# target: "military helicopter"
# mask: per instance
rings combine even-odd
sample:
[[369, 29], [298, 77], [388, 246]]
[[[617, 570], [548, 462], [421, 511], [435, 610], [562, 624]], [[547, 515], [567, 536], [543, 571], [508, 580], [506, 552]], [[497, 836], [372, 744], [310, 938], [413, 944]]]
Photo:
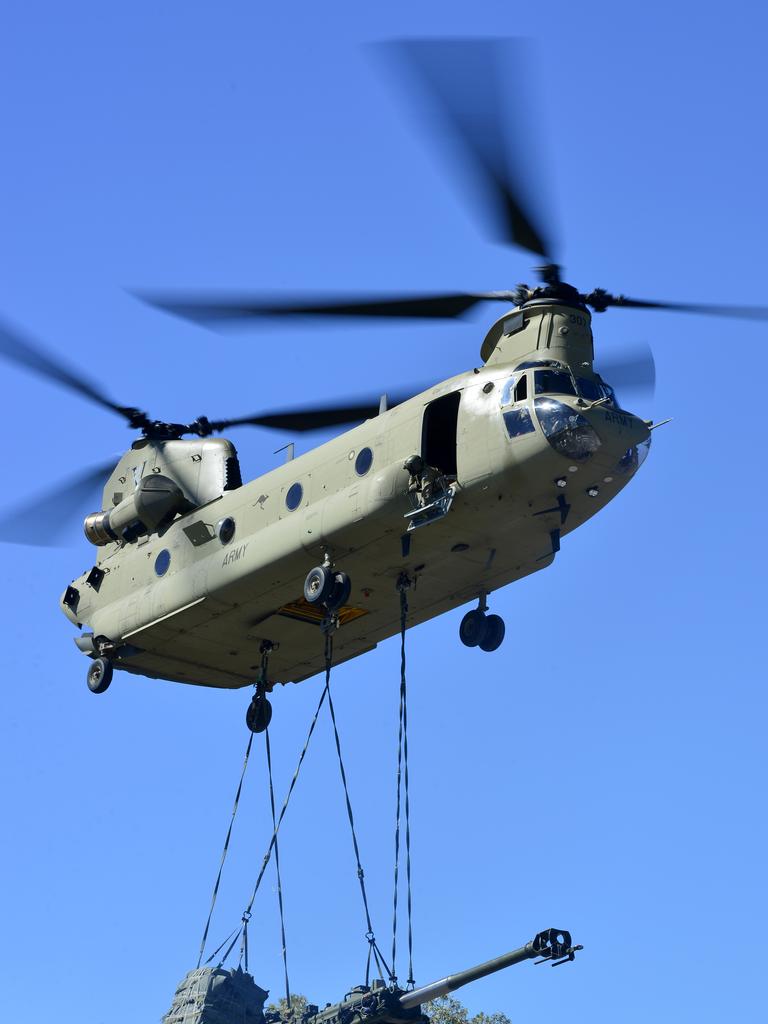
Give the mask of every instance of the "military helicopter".
[[[70, 490], [77, 494], [107, 477], [100, 508], [85, 519], [84, 533], [95, 549], [95, 563], [64, 589], [60, 608], [81, 633], [74, 642], [90, 660], [86, 682], [95, 694], [108, 689], [114, 669], [197, 685], [232, 688], [253, 685], [269, 652], [267, 689], [313, 676], [324, 667], [323, 633], [334, 632], [335, 664], [360, 656], [401, 629], [397, 589], [409, 586], [410, 626], [473, 601], [458, 630], [463, 644], [492, 652], [503, 642], [504, 621], [487, 610], [489, 594], [553, 563], [563, 537], [595, 515], [629, 483], [648, 454], [654, 424], [624, 408], [609, 379], [595, 370], [592, 315], [616, 306], [768, 319], [768, 309], [635, 300], [597, 288], [584, 292], [563, 280], [551, 240], [527, 197], [535, 190], [509, 156], [524, 135], [504, 130], [509, 121], [498, 74], [515, 56], [507, 44], [486, 40], [397, 42], [390, 49], [432, 120], [451, 135], [453, 157], [460, 159], [492, 219], [495, 236], [542, 259], [540, 285], [480, 293], [335, 297], [332, 301], [268, 296], [143, 295], [144, 299], [171, 313], [206, 323], [288, 315], [350, 317], [451, 318], [489, 301], [504, 306], [482, 340], [480, 365], [413, 394], [215, 420], [201, 416], [188, 423], [169, 423], [109, 399], [102, 390], [8, 325], [0, 329], [0, 353], [122, 417], [139, 435], [117, 464], [87, 472]], [[353, 423], [356, 427], [244, 484], [234, 444], [216, 434], [245, 424], [301, 432]], [[247, 719], [256, 732], [265, 727], [272, 712], [263, 693]], [[18, 539], [26, 516], [15, 514], [0, 529], [0, 539]], [[654, 367], [647, 363], [618, 368], [651, 382]]]

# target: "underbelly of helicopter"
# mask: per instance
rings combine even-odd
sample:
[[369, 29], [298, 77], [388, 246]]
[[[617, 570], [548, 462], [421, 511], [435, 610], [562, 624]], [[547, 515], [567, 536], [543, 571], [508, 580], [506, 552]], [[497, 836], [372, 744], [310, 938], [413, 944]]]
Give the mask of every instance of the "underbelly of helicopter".
[[[567, 495], [553, 484], [551, 491], [522, 504], [512, 495], [486, 487], [473, 494], [460, 492], [446, 516], [410, 533], [409, 549], [403, 554], [404, 523], [399, 515], [370, 541], [345, 552], [334, 552], [335, 565], [352, 579], [352, 594], [340, 617], [341, 624], [334, 636], [334, 663], [351, 660], [400, 631], [400, 607], [396, 583], [402, 572], [410, 577], [408, 627], [413, 627], [552, 564], [561, 538], [602, 508], [632, 475], [590, 496], [583, 487]], [[259, 669], [261, 641], [268, 640], [275, 646], [269, 661], [269, 678], [276, 683], [299, 682], [324, 670], [324, 639], [317, 612], [302, 600], [304, 577], [314, 563], [307, 552], [296, 552], [279, 567], [278, 578], [267, 594], [258, 595], [245, 576], [236, 589], [213, 591], [123, 636], [124, 648], [115, 659], [115, 666], [139, 674], [193, 684], [229, 688], [252, 685]]]

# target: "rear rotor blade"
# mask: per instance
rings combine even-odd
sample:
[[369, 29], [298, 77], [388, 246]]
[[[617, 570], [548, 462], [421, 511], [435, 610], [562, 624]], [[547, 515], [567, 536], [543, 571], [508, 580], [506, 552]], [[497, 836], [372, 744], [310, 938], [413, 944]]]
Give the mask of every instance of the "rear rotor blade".
[[297, 315], [340, 317], [386, 317], [423, 319], [459, 317], [484, 300], [506, 298], [507, 293], [453, 293], [436, 295], [364, 296], [339, 296], [330, 300], [253, 294], [244, 296], [175, 294], [151, 293], [138, 293], [138, 297], [150, 304], [174, 315], [204, 324], [219, 322]]
[[[491, 235], [502, 242], [518, 245], [555, 263], [553, 235], [533, 200], [541, 190], [541, 173], [533, 167], [532, 137], [535, 127], [535, 110], [527, 108], [524, 99], [529, 47], [522, 39], [473, 39], [398, 40], [374, 46], [392, 70], [403, 80], [409, 105], [421, 116], [422, 123], [439, 144], [449, 142], [450, 159], [457, 170], [461, 170], [484, 211]], [[515, 74], [514, 96], [503, 86], [510, 75]]]
[[8, 321], [0, 319], [0, 355], [11, 362], [24, 367], [44, 378], [50, 380], [127, 419], [131, 425], [136, 425], [136, 415], [142, 415], [132, 408], [119, 406], [106, 397], [104, 393], [84, 377], [69, 368], [52, 355], [47, 353], [20, 330], [12, 326]]
[[[301, 433], [331, 427], [361, 422], [379, 414], [381, 400], [377, 398], [342, 405], [267, 412], [234, 419], [211, 421], [210, 426], [215, 431], [224, 430], [235, 426], [250, 425]], [[402, 403], [418, 391], [414, 388], [410, 393], [387, 397], [387, 407], [392, 408]]]
[[83, 472], [39, 495], [8, 512], [0, 518], [0, 542], [45, 546], [55, 546], [62, 534], [71, 530], [73, 520], [78, 514], [87, 512], [89, 503], [92, 510], [101, 506], [100, 490], [117, 462], [115, 458], [108, 462]]

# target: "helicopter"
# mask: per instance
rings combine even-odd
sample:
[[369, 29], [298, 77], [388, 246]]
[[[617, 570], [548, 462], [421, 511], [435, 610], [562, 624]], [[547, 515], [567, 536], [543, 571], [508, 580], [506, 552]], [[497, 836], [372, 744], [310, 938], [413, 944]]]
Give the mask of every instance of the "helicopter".
[[[600, 288], [583, 291], [564, 280], [553, 242], [529, 198], [536, 190], [510, 156], [521, 135], [509, 132], [500, 72], [510, 59], [509, 44], [490, 40], [417, 40], [391, 44], [391, 52], [425, 102], [427, 115], [447, 134], [492, 223], [494, 236], [541, 259], [539, 285], [476, 293], [318, 298], [143, 293], [139, 296], [165, 312], [204, 323], [282, 317], [458, 318], [486, 301], [504, 306], [485, 334], [478, 366], [413, 393], [217, 420], [201, 416], [187, 423], [170, 423], [114, 401], [100, 388], [10, 325], [0, 325], [0, 354], [122, 417], [138, 436], [116, 465], [98, 466], [72, 484], [78, 493], [104, 480], [101, 505], [84, 522], [85, 536], [95, 549], [93, 565], [67, 585], [60, 602], [63, 613], [81, 631], [74, 641], [89, 661], [86, 684], [96, 694], [108, 690], [114, 670], [203, 686], [234, 688], [252, 686], [269, 658], [269, 674], [249, 709], [248, 724], [255, 732], [266, 728], [272, 711], [265, 694], [279, 684], [298, 683], [322, 671], [326, 661], [322, 636], [334, 636], [334, 664], [360, 656], [402, 629], [397, 590], [409, 590], [409, 627], [472, 602], [458, 629], [461, 643], [491, 653], [504, 641], [504, 621], [489, 611], [488, 598], [496, 590], [553, 564], [564, 537], [604, 508], [634, 477], [648, 454], [655, 424], [624, 408], [610, 378], [596, 370], [592, 315], [623, 307], [766, 319], [766, 308], [673, 303], [629, 298]], [[351, 425], [351, 429], [265, 473], [244, 483], [235, 447], [221, 432], [247, 425], [301, 432]], [[26, 517], [15, 513], [0, 529], [0, 539], [17, 539]], [[623, 368], [651, 379], [652, 366]]]

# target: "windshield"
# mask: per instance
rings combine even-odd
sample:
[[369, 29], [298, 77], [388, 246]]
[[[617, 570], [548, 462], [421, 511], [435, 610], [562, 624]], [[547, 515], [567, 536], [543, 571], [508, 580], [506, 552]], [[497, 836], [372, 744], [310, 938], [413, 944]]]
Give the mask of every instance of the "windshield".
[[601, 445], [601, 441], [597, 433], [585, 417], [560, 401], [550, 398], [536, 398], [534, 402], [535, 411], [543, 432], [549, 443], [558, 453], [574, 461], [584, 461], [590, 458]]
[[605, 399], [604, 404], [609, 407], [616, 408], [620, 408], [620, 406], [614, 390], [610, 385], [593, 378], [582, 378], [577, 378], [577, 383], [579, 395], [587, 401], [594, 402]]
[[544, 369], [535, 371], [535, 394], [559, 394], [576, 396], [576, 390], [571, 376], [568, 372], [557, 370]]
[[599, 400], [605, 396], [599, 384], [596, 380], [587, 378], [578, 378], [577, 382], [579, 393], [585, 400], [592, 402]]

